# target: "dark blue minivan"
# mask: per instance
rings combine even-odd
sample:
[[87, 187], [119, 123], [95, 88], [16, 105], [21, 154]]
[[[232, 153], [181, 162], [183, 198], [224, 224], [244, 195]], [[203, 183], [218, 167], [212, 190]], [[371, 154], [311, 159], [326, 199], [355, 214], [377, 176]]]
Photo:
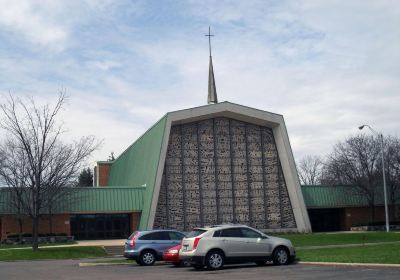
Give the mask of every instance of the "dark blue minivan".
[[150, 230], [146, 231], [136, 231], [126, 240], [125, 244], [124, 255], [126, 258], [136, 260], [137, 264], [149, 266], [154, 264], [156, 260], [162, 260], [163, 252], [167, 249], [174, 246], [178, 245], [185, 236], [183, 233], [175, 230]]

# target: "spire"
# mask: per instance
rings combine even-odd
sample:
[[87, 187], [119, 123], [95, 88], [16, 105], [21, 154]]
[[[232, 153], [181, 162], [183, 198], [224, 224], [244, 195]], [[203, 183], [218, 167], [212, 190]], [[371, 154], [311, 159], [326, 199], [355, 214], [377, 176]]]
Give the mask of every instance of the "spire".
[[210, 28], [209, 26], [209, 33], [210, 34], [204, 35], [209, 37], [209, 50], [210, 56], [209, 65], [209, 70], [208, 89], [208, 104], [214, 104], [218, 103], [217, 94], [215, 83], [214, 73], [213, 68], [212, 58], [211, 51], [211, 36], [215, 36], [213, 35], [211, 35]]

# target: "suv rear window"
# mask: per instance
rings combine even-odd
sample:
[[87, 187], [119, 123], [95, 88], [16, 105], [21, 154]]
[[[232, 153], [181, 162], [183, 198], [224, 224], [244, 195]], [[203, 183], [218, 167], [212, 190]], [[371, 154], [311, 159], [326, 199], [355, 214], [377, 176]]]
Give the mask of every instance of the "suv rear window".
[[195, 237], [200, 235], [204, 233], [205, 232], [207, 231], [205, 230], [199, 229], [196, 229], [192, 230], [192, 231], [188, 233], [186, 237], [189, 238]]

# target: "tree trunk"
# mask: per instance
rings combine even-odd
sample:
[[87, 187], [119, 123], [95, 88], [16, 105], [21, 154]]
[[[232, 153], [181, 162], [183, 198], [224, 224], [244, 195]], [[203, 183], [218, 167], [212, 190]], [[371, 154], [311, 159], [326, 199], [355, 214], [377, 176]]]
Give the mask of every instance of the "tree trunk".
[[22, 219], [20, 215], [18, 215], [19, 232], [19, 243], [22, 243], [22, 239], [23, 227], [23, 223]]
[[39, 217], [34, 217], [32, 223], [32, 250], [35, 251], [38, 249], [38, 240], [39, 222]]
[[374, 204], [370, 204], [370, 223], [374, 223], [375, 221], [375, 206]]
[[52, 234], [53, 234], [53, 219], [52, 219], [53, 217], [51, 211], [49, 213], [49, 233]]

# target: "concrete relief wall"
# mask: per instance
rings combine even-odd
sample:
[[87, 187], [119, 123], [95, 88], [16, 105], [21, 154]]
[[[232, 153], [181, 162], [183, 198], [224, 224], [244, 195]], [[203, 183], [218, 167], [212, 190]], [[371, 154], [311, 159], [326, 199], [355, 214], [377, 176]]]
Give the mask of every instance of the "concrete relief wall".
[[295, 228], [296, 224], [287, 190], [280, 165], [272, 129], [226, 118], [215, 118], [193, 123], [172, 126], [170, 136], [154, 224], [154, 228], [175, 228], [181, 230], [189, 230], [194, 227], [231, 222], [249, 225], [261, 229]]

